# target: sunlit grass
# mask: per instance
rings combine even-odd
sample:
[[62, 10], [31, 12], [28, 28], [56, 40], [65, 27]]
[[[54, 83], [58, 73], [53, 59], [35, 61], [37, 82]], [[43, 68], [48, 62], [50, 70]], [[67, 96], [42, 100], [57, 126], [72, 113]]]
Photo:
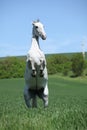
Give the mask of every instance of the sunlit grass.
[[38, 108], [36, 109], [28, 109], [25, 105], [24, 99], [23, 96], [24, 81], [25, 80], [21, 79], [0, 80], [0, 130], [87, 130], [87, 84], [86, 80], [82, 79], [81, 81], [78, 79], [71, 79], [66, 77], [60, 77], [56, 75], [52, 76], [49, 76], [49, 94], [50, 92], [49, 99], [49, 107], [45, 109], [43, 108], [43, 104], [41, 100], [39, 98], [38, 101]]

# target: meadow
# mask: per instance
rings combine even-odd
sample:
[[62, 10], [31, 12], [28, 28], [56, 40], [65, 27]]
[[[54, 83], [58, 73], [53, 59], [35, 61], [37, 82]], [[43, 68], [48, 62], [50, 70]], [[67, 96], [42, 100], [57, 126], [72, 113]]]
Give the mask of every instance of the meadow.
[[44, 110], [42, 100], [38, 99], [38, 108], [28, 109], [25, 105], [24, 99], [23, 96], [24, 83], [24, 79], [4, 79], [0, 80], [0, 130], [87, 130], [87, 80], [83, 78], [73, 78], [63, 77], [56, 75], [51, 75], [53, 76], [49, 76], [49, 104], [48, 108], [45, 108]]

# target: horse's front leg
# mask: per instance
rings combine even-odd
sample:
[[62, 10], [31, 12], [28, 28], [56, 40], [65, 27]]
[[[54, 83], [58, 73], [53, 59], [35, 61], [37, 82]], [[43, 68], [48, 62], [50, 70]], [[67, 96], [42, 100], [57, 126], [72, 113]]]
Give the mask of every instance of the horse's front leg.
[[32, 72], [31, 76], [32, 74], [32, 78], [33, 77], [37, 76], [36, 75], [35, 62], [34, 61], [30, 59], [31, 66]]
[[43, 77], [44, 75], [43, 71], [45, 67], [45, 61], [44, 60], [40, 60], [40, 77]]

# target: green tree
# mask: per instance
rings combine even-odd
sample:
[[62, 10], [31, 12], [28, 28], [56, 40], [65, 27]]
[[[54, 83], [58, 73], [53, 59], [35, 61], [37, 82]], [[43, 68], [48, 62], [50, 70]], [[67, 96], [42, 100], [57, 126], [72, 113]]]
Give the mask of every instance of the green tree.
[[64, 55], [60, 55], [56, 54], [54, 55], [52, 55], [47, 58], [47, 64], [48, 72], [49, 74], [62, 73], [65, 75], [69, 74], [68, 73], [71, 69], [71, 62], [69, 58]]
[[81, 76], [83, 74], [84, 68], [84, 59], [82, 54], [80, 53], [76, 53], [78, 54], [74, 54], [72, 57], [72, 70], [75, 76]]
[[71, 69], [71, 63], [72, 62], [68, 61], [64, 63], [63, 70], [63, 75], [66, 76], [67, 76], [69, 72]]
[[6, 58], [0, 61], [0, 78], [19, 78], [24, 77], [25, 65], [25, 59], [14, 57], [6, 57]]
[[47, 59], [47, 66], [48, 72], [49, 74], [53, 74], [57, 73], [56, 67], [55, 60], [53, 56], [49, 56]]

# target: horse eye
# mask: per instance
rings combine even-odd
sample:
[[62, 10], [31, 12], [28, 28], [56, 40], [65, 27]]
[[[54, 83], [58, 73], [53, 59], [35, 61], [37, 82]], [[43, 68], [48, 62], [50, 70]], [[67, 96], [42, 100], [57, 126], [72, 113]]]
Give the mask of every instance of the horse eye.
[[37, 28], [38, 28], [38, 26], [34, 26]]

